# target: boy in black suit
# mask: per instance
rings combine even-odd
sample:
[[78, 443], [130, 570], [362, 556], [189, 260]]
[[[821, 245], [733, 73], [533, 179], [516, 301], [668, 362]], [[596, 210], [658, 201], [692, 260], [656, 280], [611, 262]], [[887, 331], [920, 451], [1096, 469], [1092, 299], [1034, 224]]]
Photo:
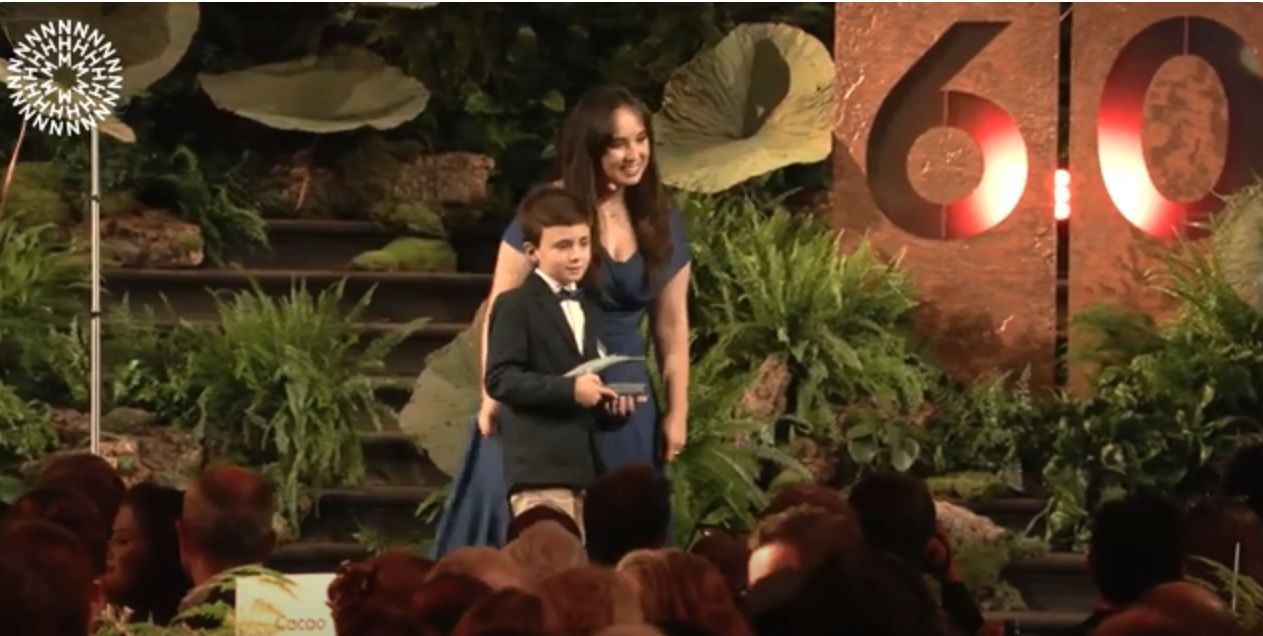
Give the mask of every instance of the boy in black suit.
[[524, 236], [524, 251], [536, 267], [520, 287], [499, 294], [490, 311], [485, 384], [488, 395], [503, 405], [499, 416], [507, 488], [514, 517], [540, 504], [553, 507], [572, 517], [581, 528], [583, 492], [595, 478], [597, 470], [592, 438], [597, 406], [619, 396], [595, 374], [563, 377], [573, 368], [600, 355], [597, 337], [601, 309], [583, 297], [576, 284], [586, 276], [592, 255], [590, 217], [579, 200], [561, 188], [547, 187], [531, 192], [522, 203], [518, 213]]

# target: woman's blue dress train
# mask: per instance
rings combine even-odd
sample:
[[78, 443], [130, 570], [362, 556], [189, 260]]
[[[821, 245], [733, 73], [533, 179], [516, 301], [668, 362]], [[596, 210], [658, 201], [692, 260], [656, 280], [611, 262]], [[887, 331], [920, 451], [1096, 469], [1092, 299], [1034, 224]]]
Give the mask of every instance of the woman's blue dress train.
[[[498, 437], [481, 437], [475, 416], [470, 423], [467, 451], [456, 475], [429, 556], [437, 558], [458, 547], [480, 545], [497, 547], [504, 544], [511, 518], [503, 468], [503, 451]], [[639, 252], [624, 262], [614, 261], [601, 249], [601, 297], [597, 299], [605, 313], [600, 339], [609, 354], [644, 356], [648, 349], [640, 327], [646, 312], [662, 288], [691, 258], [682, 216], [674, 208], [671, 213], [672, 259], [656, 283], [646, 288], [643, 284], [644, 263]], [[618, 425], [598, 429], [595, 439], [600, 469], [605, 473], [633, 463], [647, 463], [663, 469], [663, 450], [657, 401], [653, 399], [637, 407], [628, 420]], [[602, 374], [606, 382], [650, 382], [649, 371], [644, 362], [617, 365]], [[522, 247], [522, 229], [515, 221], [505, 232], [503, 240], [520, 251]]]

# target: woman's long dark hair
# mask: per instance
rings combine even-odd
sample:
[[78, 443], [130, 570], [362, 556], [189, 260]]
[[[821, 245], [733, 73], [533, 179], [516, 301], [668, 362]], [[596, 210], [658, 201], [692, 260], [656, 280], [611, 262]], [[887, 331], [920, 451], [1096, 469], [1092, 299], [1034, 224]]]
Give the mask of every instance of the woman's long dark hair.
[[[606, 185], [606, 178], [601, 167], [601, 159], [613, 141], [612, 116], [619, 108], [628, 108], [636, 113], [645, 127], [651, 148], [649, 159], [641, 179], [637, 184], [626, 189], [625, 198], [640, 253], [645, 262], [644, 281], [646, 287], [656, 282], [671, 259], [672, 247], [667, 199], [660, 182], [653, 145], [651, 115], [645, 106], [624, 88], [611, 86], [593, 89], [580, 98], [564, 124], [557, 144], [562, 180], [565, 188], [578, 197], [590, 211], [593, 228], [599, 230], [600, 224], [597, 205]], [[598, 230], [593, 238], [595, 246], [599, 240]], [[594, 267], [600, 261], [593, 259]]]

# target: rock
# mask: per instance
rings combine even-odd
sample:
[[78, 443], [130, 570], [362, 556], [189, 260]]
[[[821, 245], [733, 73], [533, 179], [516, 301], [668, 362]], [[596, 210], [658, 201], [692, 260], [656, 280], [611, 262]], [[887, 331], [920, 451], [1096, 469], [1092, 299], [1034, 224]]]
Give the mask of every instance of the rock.
[[813, 482], [824, 484], [831, 483], [838, 475], [840, 464], [838, 453], [833, 449], [807, 436], [798, 436], [787, 446], [786, 451], [804, 466], [811, 473]]
[[61, 447], [72, 447], [87, 446], [89, 442], [90, 430], [90, 417], [88, 413], [72, 409], [53, 409], [50, 423], [57, 433]]
[[768, 356], [760, 366], [755, 379], [746, 390], [742, 399], [742, 407], [751, 415], [759, 419], [775, 420], [781, 417], [787, 408], [788, 390], [792, 379], [786, 359], [779, 355]]
[[108, 459], [112, 458], [121, 477], [128, 486], [145, 481], [151, 481], [173, 487], [181, 487], [200, 472], [203, 466], [203, 452], [190, 431], [169, 426], [153, 426], [143, 433], [119, 436], [101, 443], [102, 453]]
[[73, 225], [75, 218], [73, 208], [63, 194], [66, 188], [63, 168], [51, 162], [20, 162], [16, 166], [3, 211], [0, 215], [18, 220], [24, 226], [47, 224], [62, 226]]
[[401, 165], [401, 173], [394, 183], [390, 194], [399, 201], [432, 201], [473, 206], [488, 199], [488, 181], [496, 162], [489, 156], [465, 152], [453, 152], [444, 154], [418, 157]]
[[967, 508], [940, 500], [935, 502], [937, 518], [944, 531], [951, 540], [958, 542], [989, 542], [998, 541], [1006, 535], [1006, 531], [989, 518], [977, 514]]
[[[150, 209], [133, 215], [114, 218], [102, 218], [100, 226], [103, 249], [111, 261], [125, 267], [185, 268], [200, 266], [205, 258], [203, 234], [200, 227], [177, 218], [163, 211]], [[89, 226], [85, 223], [80, 228], [81, 233], [87, 237]]]
[[158, 423], [157, 416], [144, 410], [128, 407], [116, 407], [102, 417], [102, 429], [113, 434], [142, 434]]
[[[139, 409], [120, 407], [102, 416], [101, 455], [114, 466], [128, 486], [148, 480], [178, 488], [203, 469], [203, 450], [189, 430], [158, 424], [156, 416]], [[61, 436], [63, 451], [82, 451], [88, 449], [90, 418], [89, 413], [60, 409], [54, 411], [53, 424]]]
[[394, 240], [382, 250], [371, 250], [356, 257], [351, 264], [352, 269], [371, 271], [406, 272], [451, 272], [456, 270], [456, 254], [452, 247], [442, 240], [411, 237], [405, 237]]
[[328, 168], [313, 166], [304, 154], [300, 153], [286, 160], [281, 160], [259, 183], [259, 205], [264, 214], [270, 216], [309, 218], [336, 218], [348, 215], [356, 209], [351, 191], [336, 171]]

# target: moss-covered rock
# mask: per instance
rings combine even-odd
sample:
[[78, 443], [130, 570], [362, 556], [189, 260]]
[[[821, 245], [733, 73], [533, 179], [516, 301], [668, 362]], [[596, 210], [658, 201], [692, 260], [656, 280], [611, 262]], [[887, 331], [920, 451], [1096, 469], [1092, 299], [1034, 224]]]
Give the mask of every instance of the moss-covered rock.
[[447, 236], [442, 214], [433, 207], [423, 202], [403, 202], [391, 203], [387, 202], [373, 207], [370, 215], [372, 219], [385, 226], [405, 230], [409, 232], [431, 237], [443, 238]]
[[355, 258], [350, 265], [354, 269], [368, 271], [399, 272], [450, 272], [455, 271], [457, 263], [455, 251], [443, 240], [412, 237], [398, 238], [382, 249], [368, 251]]
[[928, 478], [926, 483], [932, 494], [937, 498], [947, 498], [968, 501], [981, 500], [1003, 496], [1010, 493], [1010, 488], [1003, 478], [993, 474], [980, 472], [960, 472]]
[[398, 259], [395, 255], [383, 249], [373, 250], [362, 253], [353, 259], [350, 265], [353, 270], [384, 272], [389, 272], [400, 271]]
[[59, 166], [51, 162], [23, 162], [17, 164], [10, 187], [3, 214], [20, 221], [24, 225], [31, 226], [49, 223], [60, 226], [73, 225], [76, 216], [72, 207], [64, 196], [64, 170]]

